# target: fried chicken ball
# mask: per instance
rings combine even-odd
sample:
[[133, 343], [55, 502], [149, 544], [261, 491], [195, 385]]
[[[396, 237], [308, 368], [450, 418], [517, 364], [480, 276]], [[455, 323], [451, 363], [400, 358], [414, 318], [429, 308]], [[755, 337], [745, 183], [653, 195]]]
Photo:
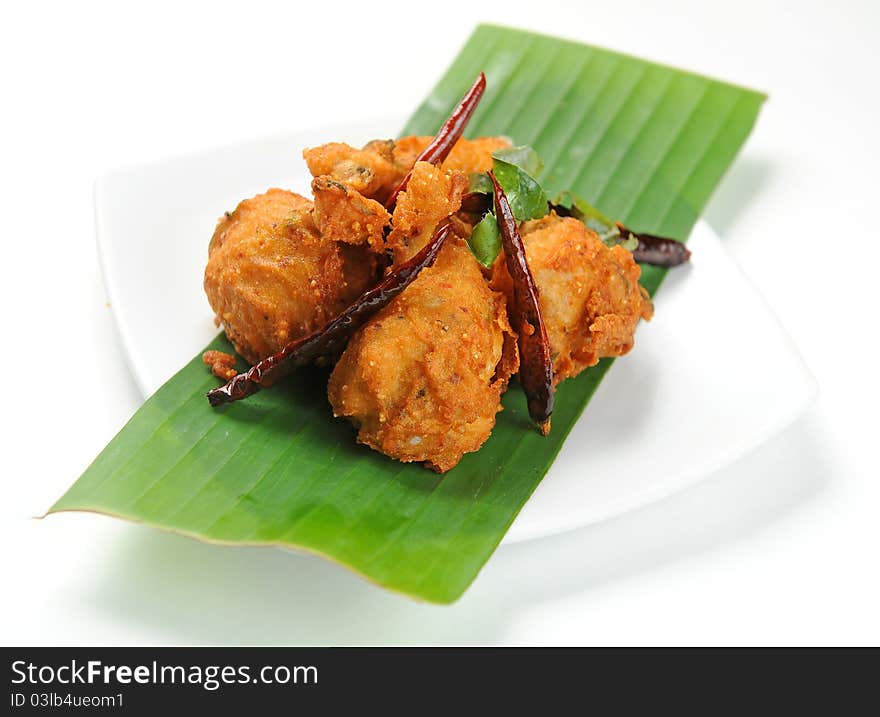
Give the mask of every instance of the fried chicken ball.
[[236, 351], [252, 364], [279, 350], [288, 342], [316, 331], [341, 312], [378, 279], [375, 256], [365, 246], [354, 246], [323, 237], [314, 222], [312, 202], [296, 193], [272, 188], [264, 194], [242, 201], [234, 211], [226, 214], [219, 220], [209, 247], [209, 258], [205, 272], [204, 287], [218, 324], [222, 324]]
[[[578, 374], [604, 357], [616, 357], [627, 353], [633, 348], [635, 327], [640, 319], [650, 320], [654, 312], [648, 294], [638, 283], [641, 272], [631, 253], [619, 246], [609, 248], [579, 220], [550, 213], [547, 217], [523, 224], [521, 232], [529, 266], [540, 293], [539, 302], [550, 344], [556, 383]], [[493, 265], [492, 287], [511, 296], [512, 286], [503, 255]]]
[[352, 338], [330, 377], [328, 393], [335, 415], [348, 417], [358, 428], [358, 441], [401, 462], [422, 462], [440, 473], [454, 467], [465, 453], [477, 451], [491, 433], [508, 379], [518, 368], [516, 337], [507, 320], [505, 296], [490, 289], [467, 246], [450, 236], [432, 268], [424, 269], [413, 284], [368, 322]]

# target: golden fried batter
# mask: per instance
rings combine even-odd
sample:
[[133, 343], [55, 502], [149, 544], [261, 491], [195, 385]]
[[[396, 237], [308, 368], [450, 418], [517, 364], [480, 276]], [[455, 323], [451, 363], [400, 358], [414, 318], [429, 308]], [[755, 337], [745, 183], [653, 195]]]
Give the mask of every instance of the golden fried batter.
[[[313, 177], [327, 176], [355, 190], [365, 197], [384, 203], [405, 176], [413, 167], [418, 156], [434, 138], [430, 137], [409, 136], [398, 140], [372, 140], [360, 150], [343, 143], [331, 143], [304, 150], [303, 155]], [[441, 169], [458, 171], [466, 173], [487, 171], [492, 168], [492, 152], [511, 145], [508, 139], [500, 137], [484, 137], [471, 140], [459, 139]]]
[[402, 462], [422, 462], [441, 473], [455, 466], [466, 452], [476, 451], [490, 435], [509, 376], [518, 369], [515, 335], [508, 324], [504, 295], [491, 291], [466, 245], [450, 237], [432, 268], [424, 269], [413, 284], [355, 334], [331, 375], [328, 392], [335, 415], [348, 417], [359, 427], [358, 441]]
[[312, 218], [312, 202], [295, 193], [279, 189], [271, 189], [264, 194], [242, 201], [234, 212], [225, 214], [219, 221], [209, 247], [209, 259], [205, 272], [204, 287], [218, 324], [222, 324], [236, 351], [252, 364], [279, 350], [288, 342], [316, 331], [337, 315], [365, 290], [374, 284], [377, 270], [375, 258], [366, 248], [332, 241], [321, 236]]
[[386, 245], [393, 250], [395, 263], [409, 259], [428, 243], [438, 223], [446, 217], [458, 211], [463, 193], [467, 190], [468, 180], [464, 172], [443, 170], [425, 162], [418, 162], [414, 167], [405, 191], [398, 195], [392, 218], [392, 230], [387, 237]]
[[327, 175], [359, 192], [363, 196], [383, 203], [401, 180], [408, 170], [396, 166], [387, 144], [381, 141], [372, 141], [360, 150], [343, 143], [331, 143], [304, 150], [303, 156], [312, 175], [316, 177]]
[[[473, 140], [459, 139], [442, 165], [442, 169], [462, 171], [466, 173], [479, 172], [485, 172], [492, 169], [492, 153], [502, 148], [511, 146], [511, 142], [505, 137], [481, 137]], [[434, 138], [430, 136], [409, 136], [400, 139], [395, 144], [393, 150], [394, 163], [399, 166], [408, 168], [413, 166], [417, 157], [428, 145]]]
[[236, 357], [230, 354], [216, 350], [208, 350], [203, 353], [202, 358], [204, 363], [209, 366], [213, 375], [226, 381], [234, 377], [238, 372], [236, 368]]
[[383, 205], [376, 201], [365, 197], [355, 189], [327, 175], [315, 177], [312, 183], [312, 190], [314, 194], [314, 220], [318, 230], [325, 240], [340, 241], [350, 244], [365, 244], [375, 251], [381, 251], [384, 247], [384, 232], [391, 219]]
[[[634, 344], [634, 331], [640, 318], [648, 320], [653, 314], [653, 308], [646, 291], [638, 284], [641, 271], [629, 252], [619, 246], [609, 248], [578, 219], [560, 217], [553, 213], [541, 219], [524, 223], [521, 232], [530, 269], [540, 293], [540, 306], [554, 359], [555, 382], [575, 376], [585, 368], [595, 365], [600, 358], [625, 355]], [[500, 256], [493, 266], [492, 287], [511, 295], [512, 288], [504, 257]]]

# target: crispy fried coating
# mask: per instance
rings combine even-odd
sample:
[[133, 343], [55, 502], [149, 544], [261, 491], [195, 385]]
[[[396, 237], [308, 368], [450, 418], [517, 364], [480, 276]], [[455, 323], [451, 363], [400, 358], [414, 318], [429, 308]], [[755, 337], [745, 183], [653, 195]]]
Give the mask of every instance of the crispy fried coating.
[[338, 241], [356, 245], [365, 244], [375, 251], [381, 251], [384, 247], [384, 231], [392, 218], [382, 204], [361, 194], [355, 189], [327, 175], [315, 177], [311, 185], [314, 196], [314, 220], [318, 230], [325, 240]]
[[384, 203], [408, 170], [395, 165], [392, 152], [393, 142], [377, 140], [369, 143], [359, 150], [344, 143], [331, 143], [304, 150], [303, 156], [312, 175], [316, 177], [327, 175], [355, 190], [365, 197]]
[[[443, 169], [461, 171], [466, 173], [479, 172], [486, 172], [492, 168], [492, 153], [499, 149], [510, 146], [511, 142], [505, 137], [481, 137], [470, 140], [460, 138], [442, 165]], [[395, 144], [393, 149], [394, 163], [402, 167], [412, 167], [417, 157], [434, 138], [430, 136], [409, 136], [400, 139]]]
[[423, 462], [440, 473], [455, 466], [465, 453], [476, 451], [490, 435], [508, 379], [518, 368], [516, 338], [507, 320], [505, 296], [490, 290], [468, 248], [456, 239], [450, 237], [432, 268], [424, 269], [414, 283], [354, 335], [330, 377], [328, 393], [335, 415], [348, 417], [359, 428], [358, 441], [401, 462]]
[[[556, 383], [579, 374], [582, 370], [598, 363], [600, 358], [625, 355], [633, 348], [635, 327], [640, 319], [650, 320], [654, 312], [648, 294], [638, 283], [641, 272], [631, 253], [619, 246], [609, 248], [581, 222], [573, 218], [562, 218], [552, 213], [542, 219], [525, 223], [521, 230], [529, 266], [540, 293], [540, 307], [554, 358], [554, 371]], [[492, 287], [510, 296], [512, 288], [504, 257], [500, 256], [493, 266]]]
[[[413, 167], [418, 156], [427, 146], [433, 138], [429, 136], [410, 136], [397, 140], [373, 140], [360, 149], [341, 143], [335, 142], [304, 150], [303, 156], [313, 177], [327, 176], [355, 190], [365, 197], [384, 203], [405, 176]], [[488, 171], [492, 166], [491, 154], [498, 149], [511, 145], [508, 139], [501, 137], [483, 137], [472, 140], [460, 139], [442, 165], [443, 169], [467, 173]]]
[[204, 287], [218, 324], [222, 324], [236, 351], [252, 364], [279, 350], [288, 342], [316, 331], [337, 315], [376, 280], [377, 269], [375, 258], [365, 247], [334, 242], [321, 236], [312, 218], [313, 202], [295, 193], [279, 189], [271, 189], [264, 194], [242, 201], [234, 211], [226, 214], [219, 220], [209, 247], [209, 259], [205, 270]]
[[395, 264], [409, 259], [428, 243], [439, 221], [459, 210], [463, 193], [467, 190], [467, 176], [462, 172], [444, 170], [425, 162], [418, 162], [414, 167], [406, 189], [398, 195], [392, 218], [392, 229], [386, 240], [387, 246], [393, 250]]
[[213, 375], [225, 381], [227, 381], [234, 377], [238, 372], [236, 368], [236, 357], [230, 354], [216, 350], [208, 350], [203, 353], [202, 358], [204, 363], [209, 366]]

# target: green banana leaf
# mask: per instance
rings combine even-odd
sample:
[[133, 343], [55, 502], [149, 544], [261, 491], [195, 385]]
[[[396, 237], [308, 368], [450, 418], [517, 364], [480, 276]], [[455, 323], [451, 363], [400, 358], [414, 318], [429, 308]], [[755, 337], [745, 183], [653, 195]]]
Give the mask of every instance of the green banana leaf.
[[[281, 546], [314, 552], [338, 562], [382, 586], [429, 602], [448, 603], [463, 595], [549, 467], [611, 362], [606, 361], [559, 387], [551, 436], [543, 438], [530, 428], [522, 392], [515, 386], [504, 396], [504, 410], [489, 441], [442, 478], [417, 465], [403, 465], [355, 444], [353, 427], [332, 417], [325, 393], [327, 371], [311, 369], [249, 399], [217, 410], [209, 408], [204, 393], [218, 383], [196, 357], [150, 398], [50, 511], [97, 511], [219, 543]], [[489, 88], [469, 128], [469, 135], [503, 134], [534, 147], [546, 163], [541, 178], [550, 195], [567, 188], [636, 229], [684, 239], [753, 125], [764, 97], [759, 93], [598, 48], [501, 27], [479, 26], [435, 89], [409, 121], [401, 134], [432, 134], [480, 69], [486, 72]], [[658, 288], [664, 271], [645, 266], [643, 283], [652, 292]], [[225, 338], [217, 337], [210, 347], [230, 351]]]

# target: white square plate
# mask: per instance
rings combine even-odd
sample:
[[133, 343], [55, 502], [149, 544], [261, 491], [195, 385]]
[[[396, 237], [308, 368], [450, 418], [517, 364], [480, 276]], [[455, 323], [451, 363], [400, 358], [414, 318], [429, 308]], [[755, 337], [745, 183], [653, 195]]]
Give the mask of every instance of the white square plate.
[[[656, 297], [655, 320], [639, 326], [634, 352], [615, 363], [565, 443], [555, 463], [506, 536], [505, 543], [533, 539], [591, 524], [668, 496], [728, 464], [774, 435], [804, 411], [816, 394], [816, 384], [782, 327], [707, 224], [700, 222], [688, 242], [693, 254], [691, 265], [672, 271]], [[111, 172], [96, 182], [96, 220], [99, 252], [110, 302], [132, 373], [145, 397], [154, 391], [208, 343], [217, 331], [201, 285], [208, 243], [218, 217], [242, 200], [275, 185], [308, 194], [310, 177], [299, 153], [302, 148], [341, 138], [355, 145], [376, 137], [390, 136], [401, 121], [393, 119], [289, 134]]]

